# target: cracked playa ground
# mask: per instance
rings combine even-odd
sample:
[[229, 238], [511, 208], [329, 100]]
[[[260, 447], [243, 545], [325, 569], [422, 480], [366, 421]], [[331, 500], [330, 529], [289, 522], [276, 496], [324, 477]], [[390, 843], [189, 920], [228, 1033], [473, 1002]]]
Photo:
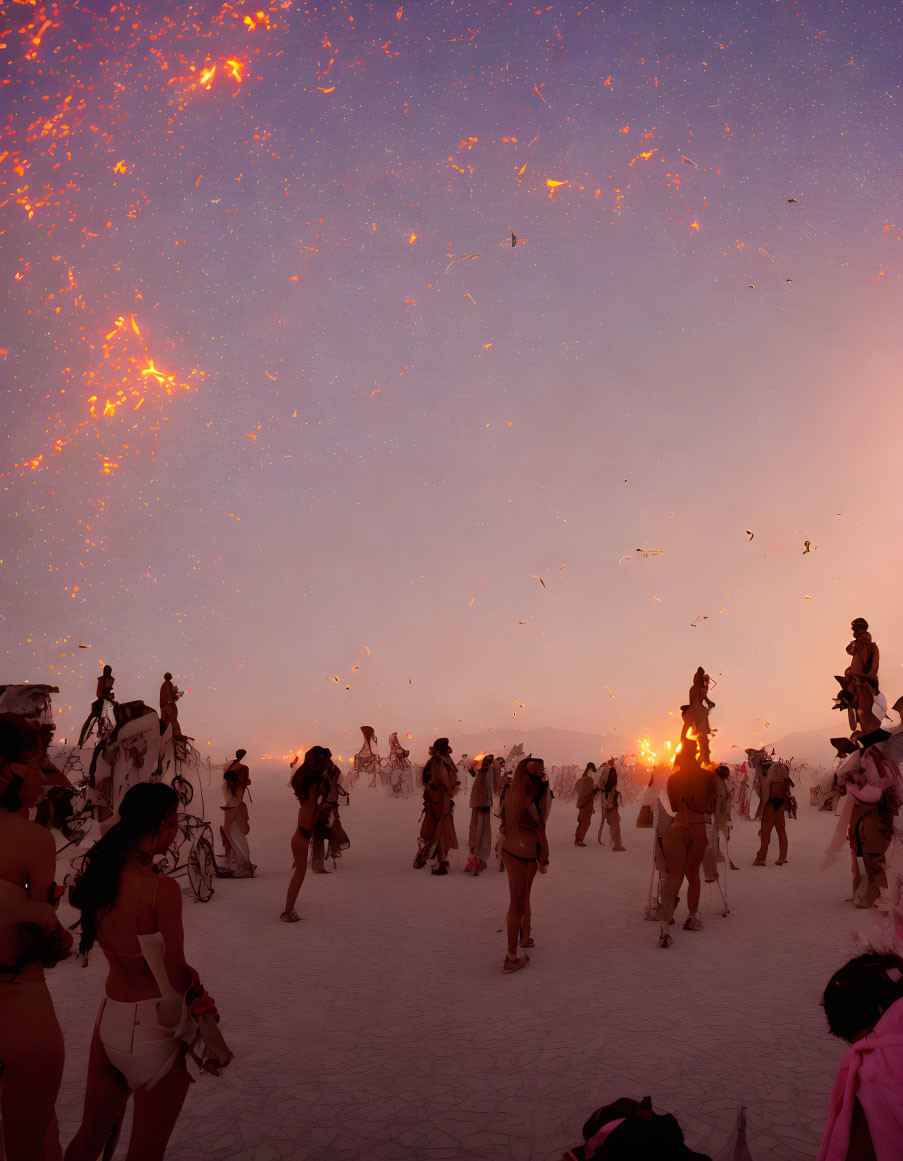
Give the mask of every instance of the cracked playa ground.
[[[289, 836], [296, 811], [281, 774], [255, 777], [250, 843], [259, 870], [255, 880], [221, 881], [210, 905], [185, 900], [186, 949], [218, 1005], [236, 1060], [221, 1079], [204, 1078], [191, 1090], [166, 1155], [178, 1161], [359, 1161], [385, 1158], [394, 1161], [558, 1161], [594, 1108], [621, 1095], [651, 1095], [656, 1108], [677, 1115], [690, 1145], [721, 1161], [729, 1145], [738, 1105], [747, 1105], [753, 1161], [813, 1159], [825, 1120], [827, 1099], [843, 1046], [829, 1036], [818, 1000], [831, 973], [855, 952], [850, 935], [861, 915], [850, 907], [847, 856], [823, 875], [817, 869], [835, 820], [805, 805], [789, 824], [790, 863], [754, 869], [757, 823], [736, 824], [730, 853], [741, 869], [728, 880], [732, 914], [724, 919], [716, 887], [703, 885], [703, 932], [684, 932], [682, 904], [671, 950], [656, 947], [657, 925], [643, 921], [650, 869], [651, 832], [635, 830], [636, 803], [624, 809], [625, 855], [592, 843], [574, 848], [575, 805], [555, 801], [550, 822], [551, 870], [533, 890], [535, 948], [528, 971], [502, 976], [507, 879], [491, 867], [476, 879], [463, 873], [468, 816], [464, 795], [457, 803], [459, 849], [445, 880], [412, 869], [420, 802], [387, 800], [359, 784], [343, 817], [353, 845], [333, 875], [308, 875], [298, 903], [303, 922], [287, 926], [278, 920], [290, 871]], [[103, 992], [104, 958], [96, 950], [86, 970], [70, 961], [48, 975], [66, 1042], [66, 1069], [58, 1109], [64, 1144], [79, 1122], [91, 1026]]]

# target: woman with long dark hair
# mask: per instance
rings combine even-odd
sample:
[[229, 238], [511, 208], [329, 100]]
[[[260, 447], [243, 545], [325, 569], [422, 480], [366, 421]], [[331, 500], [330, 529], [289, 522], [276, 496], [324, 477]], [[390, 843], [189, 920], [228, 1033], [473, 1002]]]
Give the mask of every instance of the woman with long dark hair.
[[97, 941], [110, 964], [106, 988], [91, 1043], [82, 1124], [66, 1152], [66, 1161], [95, 1161], [118, 1132], [130, 1095], [134, 1094], [134, 1117], [127, 1161], [161, 1161], [190, 1084], [201, 1068], [216, 1073], [233, 1058], [218, 1029], [216, 1007], [184, 956], [181, 892], [175, 880], [154, 871], [154, 857], [167, 851], [176, 835], [179, 798], [166, 783], [134, 784], [121, 801], [118, 820], [89, 851], [77, 881], [70, 890], [70, 903], [81, 912], [81, 949], [85, 954]]
[[531, 755], [519, 762], [504, 799], [501, 829], [502, 839], [501, 850], [502, 860], [508, 876], [510, 900], [506, 923], [508, 948], [502, 972], [510, 974], [527, 966], [529, 958], [526, 954], [518, 955], [518, 940], [522, 949], [532, 947], [530, 894], [537, 870], [544, 874], [548, 871], [549, 855], [546, 828], [552, 797], [543, 761]]
[[306, 874], [311, 841], [318, 818], [329, 796], [331, 786], [327, 772], [331, 764], [332, 752], [322, 746], [313, 746], [305, 754], [303, 761], [293, 773], [290, 784], [299, 804], [298, 821], [291, 840], [291, 848], [294, 861], [294, 870], [288, 889], [284, 909], [280, 917], [283, 922], [292, 923], [301, 920], [294, 907]]
[[44, 978], [44, 969], [65, 957], [72, 940], [61, 928], [53, 906], [56, 851], [51, 834], [26, 816], [40, 794], [42, 748], [38, 728], [18, 714], [1, 714], [0, 719], [0, 1047], [2, 1128], [0, 1150], [11, 1161], [56, 1161], [61, 1155], [54, 1107], [61, 1080], [64, 1060], [63, 1039]]

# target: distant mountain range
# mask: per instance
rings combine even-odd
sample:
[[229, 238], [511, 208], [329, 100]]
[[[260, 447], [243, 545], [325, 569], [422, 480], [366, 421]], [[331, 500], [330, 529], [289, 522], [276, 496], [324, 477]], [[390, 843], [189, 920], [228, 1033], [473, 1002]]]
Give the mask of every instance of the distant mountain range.
[[803, 732], [791, 732], [774, 741], [765, 743], [762, 747], [770, 751], [773, 747], [776, 755], [787, 760], [793, 759], [796, 764], [806, 762], [813, 766], [831, 768], [836, 755], [829, 738], [841, 736], [845, 733], [846, 721], [839, 717], [835, 729], [827, 728]]
[[480, 752], [497, 754], [504, 757], [515, 744], [523, 743], [525, 753], [542, 757], [548, 765], [584, 764], [589, 761], [595, 762], [633, 750], [634, 746], [618, 733], [596, 734], [545, 727], [533, 730], [507, 728], [482, 731], [476, 734], [459, 735], [451, 740], [455, 757], [459, 759], [463, 752], [471, 756]]
[[[532, 753], [544, 759], [548, 765], [581, 764], [636, 751], [636, 741], [613, 732], [597, 734], [546, 727], [533, 730], [520, 730], [516, 727], [459, 735], [450, 739], [456, 758], [483, 752], [505, 756], [516, 743], [523, 742], [525, 753]], [[774, 750], [778, 756], [827, 768], [832, 767], [834, 755], [829, 738], [843, 733], [843, 721], [835, 730], [826, 728], [804, 732], [793, 732], [763, 744], [765, 749]], [[742, 750], [719, 751], [717, 734], [713, 746], [713, 757], [732, 763], [742, 761], [745, 756]]]

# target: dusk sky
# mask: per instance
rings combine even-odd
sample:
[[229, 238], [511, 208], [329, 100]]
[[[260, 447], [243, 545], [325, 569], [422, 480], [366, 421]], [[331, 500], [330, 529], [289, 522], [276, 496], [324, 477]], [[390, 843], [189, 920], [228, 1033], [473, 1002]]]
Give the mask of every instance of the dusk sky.
[[101, 664], [113, 665], [118, 699], [155, 701], [164, 670], [186, 691], [179, 717], [205, 753], [283, 754], [320, 741], [345, 755], [359, 746], [359, 724], [411, 734], [418, 760], [435, 735], [549, 725], [661, 741], [678, 736], [677, 713], [698, 664], [716, 678], [715, 753], [793, 731], [846, 725], [830, 706], [854, 615], [870, 620], [890, 703], [903, 693], [900, 502], [893, 485], [903, 424], [902, 20], [898, 4], [747, 2], [564, 4], [417, 2], [318, 4], [19, 3], [3, 12], [0, 158], [3, 301], [0, 365], [6, 402], [2, 611], [6, 640], [0, 681], [58, 683], [58, 736], [73, 735], [87, 713]]

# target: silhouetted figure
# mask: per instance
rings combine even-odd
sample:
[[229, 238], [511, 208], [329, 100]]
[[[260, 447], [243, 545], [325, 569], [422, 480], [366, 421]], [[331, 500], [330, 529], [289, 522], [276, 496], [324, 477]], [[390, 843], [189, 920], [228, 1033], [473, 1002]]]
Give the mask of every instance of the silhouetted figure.
[[436, 860], [431, 872], [436, 875], [448, 874], [448, 851], [458, 846], [453, 814], [454, 808], [453, 797], [458, 793], [459, 783], [456, 766], [451, 757], [452, 750], [447, 738], [438, 738], [430, 749], [430, 757], [424, 767], [422, 775], [424, 805], [417, 854], [414, 861], [414, 868], [422, 868], [431, 857]]
[[695, 673], [689, 693], [688, 704], [681, 707], [684, 725], [681, 736], [682, 743], [691, 732], [695, 735], [702, 765], [710, 762], [709, 740], [712, 732], [709, 721], [709, 712], [716, 705], [707, 697], [711, 679], [700, 665]]
[[79, 748], [83, 747], [95, 723], [97, 723], [98, 734], [102, 733], [102, 720], [105, 703], [114, 704], [113, 690], [114, 680], [110, 665], [105, 665], [101, 674], [97, 680], [95, 700], [92, 702], [90, 714], [82, 726], [78, 742]]
[[164, 673], [164, 679], [160, 689], [160, 715], [164, 725], [169, 724], [172, 728], [173, 737], [183, 737], [178, 718], [177, 701], [182, 695], [173, 682], [171, 673]]
[[869, 632], [868, 622], [863, 618], [855, 618], [851, 624], [853, 639], [846, 647], [846, 652], [852, 659], [843, 676], [837, 678], [842, 688], [835, 701], [835, 708], [847, 710], [851, 733], [869, 734], [880, 727], [880, 720], [875, 711], [874, 703], [880, 692], [878, 683], [879, 651]]

